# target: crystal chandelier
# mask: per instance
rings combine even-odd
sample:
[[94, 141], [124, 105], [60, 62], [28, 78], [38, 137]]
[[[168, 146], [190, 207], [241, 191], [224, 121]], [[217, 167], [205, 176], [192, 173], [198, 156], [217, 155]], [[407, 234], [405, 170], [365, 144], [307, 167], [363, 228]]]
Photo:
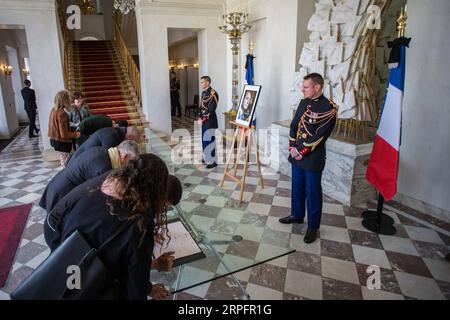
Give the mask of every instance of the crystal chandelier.
[[114, 8], [120, 10], [122, 14], [127, 14], [132, 10], [135, 8], [135, 0], [114, 0]]

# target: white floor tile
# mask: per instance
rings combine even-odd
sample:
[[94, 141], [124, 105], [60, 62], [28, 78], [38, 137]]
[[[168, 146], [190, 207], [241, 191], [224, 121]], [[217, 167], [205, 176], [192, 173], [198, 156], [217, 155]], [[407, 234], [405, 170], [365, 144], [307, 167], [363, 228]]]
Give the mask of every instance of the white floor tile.
[[433, 279], [414, 275], [401, 272], [394, 272], [400, 287], [403, 295], [414, 298], [424, 300], [444, 300], [445, 298], [436, 283]]
[[322, 276], [325, 277], [334, 279], [355, 284], [359, 285], [359, 279], [355, 263], [338, 259], [331, 258], [323, 256], [321, 258]]
[[286, 276], [285, 288], [285, 292], [310, 299], [319, 300], [323, 299], [322, 286], [322, 277], [316, 275], [310, 274], [288, 269]]
[[353, 250], [355, 262], [366, 265], [370, 266], [375, 265], [385, 269], [391, 269], [390, 263], [384, 250], [377, 249], [371, 248], [355, 245], [353, 245]]
[[261, 300], [282, 300], [283, 296], [283, 294], [281, 291], [277, 291], [269, 288], [260, 286], [255, 284], [249, 283], [246, 288], [247, 293], [249, 294], [252, 300], [260, 301]]

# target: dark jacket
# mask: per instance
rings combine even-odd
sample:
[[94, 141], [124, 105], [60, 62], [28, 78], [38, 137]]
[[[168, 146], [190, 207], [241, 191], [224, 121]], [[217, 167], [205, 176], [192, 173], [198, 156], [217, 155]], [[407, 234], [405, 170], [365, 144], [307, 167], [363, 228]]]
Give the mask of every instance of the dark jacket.
[[[99, 190], [106, 176], [106, 174], [86, 182], [74, 189], [62, 199], [48, 215], [44, 225], [44, 231], [45, 239], [52, 252], [69, 237], [74, 231], [78, 230], [92, 247], [97, 248], [113, 234], [123, 223], [124, 217], [130, 216], [130, 209], [117, 200], [113, 202], [115, 216], [110, 213], [110, 208], [106, 203], [108, 197]], [[150, 276], [150, 270], [152, 259], [154, 225], [151, 218], [147, 223], [147, 232], [140, 247], [141, 234], [136, 223], [132, 224], [111, 243], [99, 257], [110, 272], [120, 282], [120, 299], [135, 300], [145, 300], [151, 291]]]
[[206, 90], [202, 92], [202, 97], [200, 103], [200, 112], [199, 116], [203, 123], [203, 130], [214, 129], [218, 129], [218, 121], [216, 112], [219, 100], [219, 95], [215, 90], [210, 87]]
[[171, 99], [177, 99], [181, 96], [179, 94], [180, 86], [180, 82], [175, 78], [170, 81], [170, 87]]
[[58, 173], [48, 184], [43, 194], [39, 204], [42, 208], [49, 212], [53, 209], [57, 202], [61, 199], [73, 189], [79, 185], [112, 169], [111, 161], [107, 150], [101, 147], [93, 147], [83, 153], [74, 161], [70, 162], [66, 168]]
[[[69, 115], [69, 119], [71, 127], [73, 128], [77, 128], [80, 124], [80, 122], [87, 118], [91, 116], [89, 107], [86, 103], [82, 105], [80, 109], [79, 109], [74, 105], [72, 105], [72, 109]], [[112, 127], [112, 120], [111, 123], [110, 127]]]
[[70, 158], [67, 164], [69, 164], [73, 161], [84, 152], [89, 149], [93, 147], [101, 147], [107, 150], [110, 148], [117, 147], [120, 143], [124, 141], [126, 133], [127, 128], [114, 128], [110, 127], [108, 128], [104, 128], [97, 131], [91, 136], [90, 136], [88, 140], [82, 144]]
[[[299, 152], [305, 148], [310, 148], [311, 152], [305, 156], [301, 161], [294, 160], [290, 155], [289, 160], [292, 164], [304, 170], [320, 172], [324, 170], [326, 161], [326, 149], [325, 145], [327, 140], [333, 131], [336, 123], [336, 116], [337, 112], [336, 107], [333, 103], [322, 95], [316, 99], [305, 99], [301, 101], [290, 127], [290, 146], [296, 148]], [[311, 112], [325, 118], [311, 119]], [[302, 124], [302, 117], [304, 121]]]
[[35, 111], [37, 108], [35, 92], [34, 90], [28, 87], [26, 87], [21, 90], [21, 94], [23, 98], [24, 102], [24, 107], [26, 111]]
[[81, 134], [89, 136], [93, 134], [99, 130], [105, 128], [109, 128], [113, 127], [113, 120], [109, 117], [105, 115], [90, 115], [82, 120], [79, 124], [79, 130]]

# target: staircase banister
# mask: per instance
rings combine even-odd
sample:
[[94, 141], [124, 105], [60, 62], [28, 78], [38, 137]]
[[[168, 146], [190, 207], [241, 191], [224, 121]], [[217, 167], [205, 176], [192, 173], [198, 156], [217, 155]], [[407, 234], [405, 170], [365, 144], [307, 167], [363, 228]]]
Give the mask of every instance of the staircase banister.
[[139, 69], [136, 64], [132, 56], [129, 51], [121, 32], [120, 27], [118, 21], [118, 16], [117, 13], [114, 20], [115, 30], [115, 38], [117, 45], [118, 50], [121, 56], [134, 87], [136, 91], [136, 94], [140, 105], [142, 100], [141, 97], [141, 91], [140, 74]]

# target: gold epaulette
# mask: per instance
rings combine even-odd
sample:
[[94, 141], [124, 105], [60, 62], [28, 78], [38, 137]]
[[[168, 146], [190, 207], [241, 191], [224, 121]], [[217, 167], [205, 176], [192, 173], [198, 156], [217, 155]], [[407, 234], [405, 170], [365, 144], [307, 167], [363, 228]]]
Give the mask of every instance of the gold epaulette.
[[339, 108], [339, 107], [332, 99], [328, 99], [329, 103], [333, 106], [332, 107], [338, 110]]

